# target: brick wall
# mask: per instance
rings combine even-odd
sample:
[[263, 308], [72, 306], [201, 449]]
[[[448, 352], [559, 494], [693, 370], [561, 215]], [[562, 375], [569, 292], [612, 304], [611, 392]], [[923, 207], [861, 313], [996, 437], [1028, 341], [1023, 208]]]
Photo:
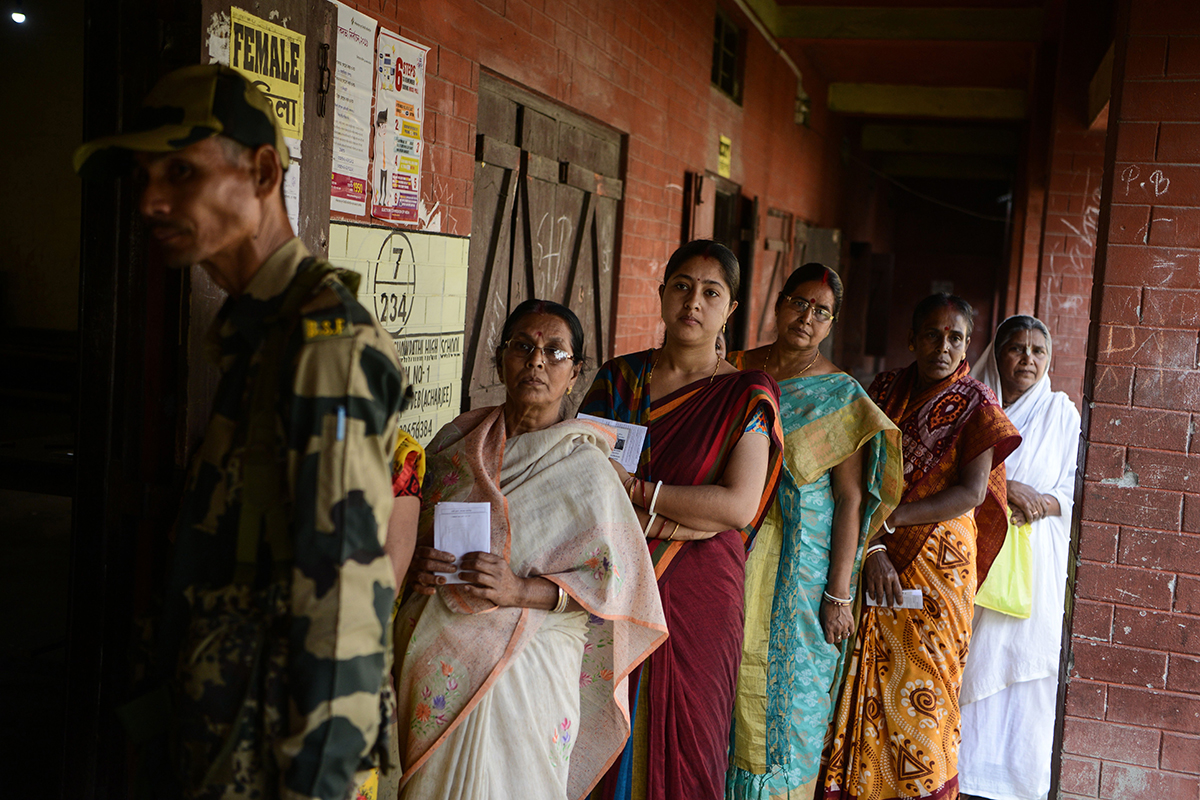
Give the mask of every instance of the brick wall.
[[1200, 403], [1200, 375], [1195, 371], [1200, 323], [1200, 41], [1200, 4], [1187, 0], [1126, 0], [1119, 20], [1109, 134], [1092, 310], [1097, 322], [1089, 340], [1085, 432], [1089, 445], [1083, 471], [1074, 613], [1071, 628], [1072, 667], [1066, 696], [1061, 787], [1066, 798], [1167, 798], [1193, 800], [1200, 796], [1200, 440], [1195, 435]]
[[614, 0], [598, 3], [581, 0], [475, 0], [351, 0], [350, 4], [408, 38], [430, 45], [427, 93], [427, 147], [422, 176], [422, 201], [442, 213], [441, 231], [465, 236], [471, 233], [475, 127], [480, 69], [487, 70], [626, 134], [628, 143], [618, 271], [616, 353], [642, 348], [654, 342], [658, 321], [657, 289], [663, 264], [680, 239], [684, 171], [717, 171], [717, 136], [724, 134], [733, 140], [732, 180], [742, 185], [744, 194], [759, 198], [761, 215], [774, 206], [818, 226], [834, 226], [838, 207], [839, 141], [824, 103], [825, 86], [811, 67], [801, 62], [805, 89], [814, 98], [810, 128], [792, 122], [796, 84], [782, 60], [732, 4], [722, 6], [748, 33], [744, 101], [739, 107], [710, 85], [712, 30], [717, 4], [679, 0]]
[[1010, 294], [1006, 308], [1007, 314], [1019, 314], [1036, 315], [1036, 303], [1038, 284], [1038, 268], [1041, 258], [1042, 232], [1047, 191], [1045, 186], [1040, 186], [1030, 190], [1027, 196], [1024, 216], [1015, 245], [1021, 249], [1015, 279], [1010, 282]]
[[1036, 316], [1047, 324], [1053, 337], [1054, 351], [1051, 373], [1052, 388], [1066, 392], [1078, 403], [1082, 395], [1093, 265], [1103, 174], [1105, 131], [1089, 131], [1072, 115], [1061, 113], [1052, 138], [1051, 173], [1045, 198], [1040, 267], [1038, 274]]
[[1031, 209], [1041, 202], [1042, 220], [1039, 267], [1036, 279], [1036, 304], [1031, 303], [1029, 271], [1024, 271], [1020, 306], [1046, 322], [1054, 338], [1054, 356], [1051, 370], [1052, 388], [1067, 392], [1078, 405], [1082, 398], [1093, 269], [1104, 168], [1106, 131], [1088, 129], [1088, 88], [1111, 40], [1111, 18], [1106, 5], [1091, 0], [1068, 0], [1064, 4], [1052, 103], [1049, 113], [1048, 168], [1043, 196], [1030, 199]]

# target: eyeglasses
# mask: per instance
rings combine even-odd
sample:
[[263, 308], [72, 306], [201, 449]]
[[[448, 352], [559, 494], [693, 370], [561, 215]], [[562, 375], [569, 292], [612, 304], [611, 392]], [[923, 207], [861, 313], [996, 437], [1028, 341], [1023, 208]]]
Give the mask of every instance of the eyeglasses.
[[804, 298], [791, 296], [785, 296], [784, 299], [797, 314], [802, 316], [807, 311], [811, 309], [814, 318], [822, 322], [831, 322], [836, 318], [834, 314], [823, 307], [815, 305]]
[[541, 351], [546, 362], [551, 365], [557, 365], [573, 359], [571, 354], [561, 349], [551, 346], [538, 347], [528, 342], [519, 340], [509, 340], [503, 344], [502, 348], [507, 355], [528, 359], [535, 351]]

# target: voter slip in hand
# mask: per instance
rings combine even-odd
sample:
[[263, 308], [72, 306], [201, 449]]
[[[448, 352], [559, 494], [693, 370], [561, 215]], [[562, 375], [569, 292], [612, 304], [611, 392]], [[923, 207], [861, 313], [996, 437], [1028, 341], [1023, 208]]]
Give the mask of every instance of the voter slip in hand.
[[[490, 517], [491, 505], [484, 502], [440, 502], [434, 508], [434, 548], [455, 555], [455, 567], [460, 566], [462, 557], [470, 552], [490, 552], [491, 538]], [[447, 584], [461, 584], [468, 582], [461, 577], [461, 570], [445, 576]]]
[[610, 454], [611, 459], [618, 462], [630, 474], [635, 473], [638, 467], [647, 429], [646, 426], [622, 422], [586, 414], [578, 414], [576, 418], [605, 426], [613, 430], [618, 438]]
[[923, 608], [923, 597], [921, 589], [904, 589], [902, 592], [902, 599], [900, 604], [895, 606], [889, 606], [875, 602], [869, 591], [866, 595], [867, 605], [873, 607], [880, 607], [916, 610]]

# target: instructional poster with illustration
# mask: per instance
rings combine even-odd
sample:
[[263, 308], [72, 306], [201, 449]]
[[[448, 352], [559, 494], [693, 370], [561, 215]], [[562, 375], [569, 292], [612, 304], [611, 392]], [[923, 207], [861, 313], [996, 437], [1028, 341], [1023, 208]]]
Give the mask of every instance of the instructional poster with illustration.
[[373, 113], [374, 133], [371, 173], [372, 193], [371, 216], [393, 222], [417, 224], [423, 144], [425, 74], [428, 48], [380, 28], [377, 37], [375, 59], [375, 105]]
[[338, 2], [337, 7], [338, 40], [333, 102], [334, 112], [331, 193], [331, 211], [363, 216], [367, 213], [367, 185], [370, 166], [370, 141], [372, 126], [372, 95], [374, 72], [374, 44], [377, 22], [372, 18]]
[[334, 222], [330, 224], [329, 261], [340, 267], [351, 269], [363, 275], [358, 298], [393, 338], [400, 363], [414, 391], [411, 401], [400, 417], [400, 427], [426, 446], [439, 429], [459, 415], [462, 404], [464, 338], [469, 238]]

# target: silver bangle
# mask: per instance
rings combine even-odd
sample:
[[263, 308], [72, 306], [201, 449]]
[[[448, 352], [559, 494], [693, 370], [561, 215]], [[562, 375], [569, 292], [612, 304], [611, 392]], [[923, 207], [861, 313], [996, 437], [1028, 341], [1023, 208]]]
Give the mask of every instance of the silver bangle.
[[876, 552], [887, 551], [887, 546], [883, 544], [876, 544], [869, 547], [864, 555], [863, 559], [864, 561]]
[[886, 517], [881, 523], [883, 528], [886, 533], [890, 535], [895, 533], [896, 528], [889, 526]]
[[561, 586], [558, 586], [558, 597], [556, 605], [551, 609], [551, 613], [563, 613], [566, 609], [569, 602], [570, 596]]
[[853, 603], [853, 598], [839, 598], [831, 594], [827, 591], [823, 591], [823, 599], [835, 605], [842, 606], [849, 606]]

